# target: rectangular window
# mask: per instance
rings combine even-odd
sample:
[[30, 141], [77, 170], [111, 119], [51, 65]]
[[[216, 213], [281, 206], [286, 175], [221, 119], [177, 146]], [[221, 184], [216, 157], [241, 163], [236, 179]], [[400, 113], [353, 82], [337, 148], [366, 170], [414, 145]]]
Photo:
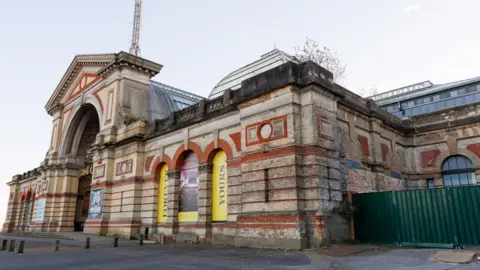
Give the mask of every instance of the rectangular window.
[[425, 97], [424, 100], [425, 105], [426, 103], [430, 103], [431, 101], [431, 97]]
[[459, 95], [462, 95], [466, 93], [466, 89], [464, 88], [460, 88], [462, 89], [458, 89], [457, 91]]
[[412, 107], [415, 106], [415, 101], [411, 100], [413, 101], [408, 101], [408, 107]]
[[441, 110], [439, 109], [445, 109], [446, 107], [446, 102], [444, 101], [437, 103], [437, 109]]
[[420, 113], [420, 108], [418, 107], [414, 108], [412, 108], [413, 112], [412, 111], [412, 115], [416, 115]]
[[450, 97], [450, 93], [449, 92], [445, 92], [440, 94], [440, 99], [445, 99]]
[[455, 106], [455, 100], [453, 99], [449, 99], [451, 100], [446, 101], [446, 106], [447, 108]]
[[434, 182], [434, 178], [428, 178], [427, 181], [427, 187], [430, 188], [434, 188], [435, 186]]
[[452, 186], [452, 183], [450, 175], [445, 175], [443, 176], [444, 186]]
[[465, 96], [465, 102], [468, 103], [474, 102], [474, 95], [469, 95]]
[[433, 101], [439, 101], [440, 99], [440, 95], [434, 95], [432, 98]]
[[456, 106], [457, 105], [461, 105], [465, 104], [465, 97], [461, 96], [463, 97], [459, 97], [455, 99]]
[[402, 102], [401, 105], [402, 108], [404, 109], [409, 107], [407, 102]]
[[120, 212], [123, 212], [123, 205], [124, 191], [121, 192], [120, 207]]
[[477, 90], [475, 85], [471, 85], [473, 86], [468, 86], [466, 90], [467, 93], [472, 93], [477, 91], [475, 90]]
[[265, 189], [265, 199], [264, 197], [265, 202], [269, 202], [270, 201], [269, 182], [268, 169], [264, 169], [264, 173]]
[[416, 105], [420, 105], [424, 104], [424, 99], [422, 98], [420, 98], [416, 100], [415, 103]]
[[450, 95], [451, 97], [455, 97], [459, 95], [458, 94], [457, 90], [452, 90], [451, 92], [450, 90]]
[[427, 113], [428, 111], [428, 106], [430, 105], [423, 105], [425, 106], [420, 106], [419, 109], [419, 113]]

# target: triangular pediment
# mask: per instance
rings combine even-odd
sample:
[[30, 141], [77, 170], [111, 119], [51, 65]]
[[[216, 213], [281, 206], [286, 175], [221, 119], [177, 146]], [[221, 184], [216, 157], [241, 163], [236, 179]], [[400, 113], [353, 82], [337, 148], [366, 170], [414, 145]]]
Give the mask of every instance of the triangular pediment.
[[76, 56], [65, 73], [45, 107], [50, 114], [57, 106], [63, 106], [86, 90], [100, 79], [98, 72], [100, 70], [115, 60], [115, 54], [98, 54], [94, 55], [80, 55]]
[[93, 69], [83, 68], [85, 69], [81, 70], [77, 76], [70, 85], [66, 87], [65, 94], [58, 100], [65, 105], [69, 102], [74, 99], [88, 89], [95, 83], [101, 79], [97, 72], [99, 68]]

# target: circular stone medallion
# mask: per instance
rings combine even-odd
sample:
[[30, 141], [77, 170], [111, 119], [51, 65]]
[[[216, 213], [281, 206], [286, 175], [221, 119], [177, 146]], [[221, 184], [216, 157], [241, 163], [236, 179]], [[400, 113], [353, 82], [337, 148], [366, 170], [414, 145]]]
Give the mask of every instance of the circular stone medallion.
[[266, 139], [270, 137], [272, 132], [272, 128], [270, 124], [265, 124], [261, 127], [260, 132], [260, 136], [264, 139]]

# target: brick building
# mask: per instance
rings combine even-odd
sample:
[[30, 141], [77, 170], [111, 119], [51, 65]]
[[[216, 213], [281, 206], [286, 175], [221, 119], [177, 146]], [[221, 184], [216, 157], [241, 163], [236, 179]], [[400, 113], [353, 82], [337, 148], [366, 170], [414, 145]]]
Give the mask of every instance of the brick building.
[[[460, 184], [476, 184], [480, 161], [479, 112], [478, 103], [465, 97], [458, 104], [399, 115], [394, 107], [404, 101], [431, 94], [436, 86], [430, 83], [381, 96], [365, 99], [334, 83], [330, 72], [311, 62], [302, 63], [277, 49], [262, 56], [259, 60], [229, 74], [217, 84], [208, 100], [150, 79], [162, 70], [162, 65], [122, 52], [117, 54], [81, 55], [75, 57], [47, 104], [45, 109], [53, 117], [51, 142], [46, 157], [38, 168], [16, 176], [9, 182], [10, 197], [4, 231], [81, 231], [92, 234], [116, 234], [126, 237], [137, 237], [139, 233], [158, 236], [171, 241], [191, 240], [207, 243], [257, 247], [304, 248], [351, 238], [348, 223], [342, 217], [341, 204], [347, 191], [364, 192], [407, 189]], [[477, 81], [473, 80], [451, 86], [465, 88], [464, 95], [472, 94]], [[441, 91], [448, 91], [449, 87], [440, 87]]]

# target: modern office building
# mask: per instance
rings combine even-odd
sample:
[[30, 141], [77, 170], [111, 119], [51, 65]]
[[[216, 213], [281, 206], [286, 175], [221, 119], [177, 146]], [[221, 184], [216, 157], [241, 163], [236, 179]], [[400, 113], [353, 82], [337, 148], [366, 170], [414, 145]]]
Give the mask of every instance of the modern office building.
[[430, 81], [426, 81], [385, 92], [371, 97], [378, 105], [384, 108], [389, 112], [401, 118], [413, 116], [421, 114], [433, 112], [462, 105], [475, 103], [480, 101], [480, 77], [477, 77], [469, 79], [441, 84], [434, 84]]

